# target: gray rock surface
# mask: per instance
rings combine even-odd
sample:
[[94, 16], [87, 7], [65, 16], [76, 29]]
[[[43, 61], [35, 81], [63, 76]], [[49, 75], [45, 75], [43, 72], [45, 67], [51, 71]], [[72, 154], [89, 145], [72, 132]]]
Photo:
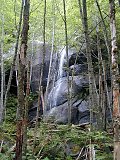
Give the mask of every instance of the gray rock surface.
[[[72, 88], [70, 88], [70, 91], [72, 95], [71, 104], [71, 119], [72, 123], [76, 124], [77, 123], [84, 123], [89, 121], [89, 113], [88, 102], [86, 98], [84, 97], [87, 97], [86, 91], [88, 87], [88, 77], [87, 72], [86, 57], [82, 54], [78, 54], [70, 52], [69, 57], [69, 75], [70, 84], [72, 81]], [[49, 120], [52, 118], [54, 122], [59, 123], [66, 124], [68, 120], [68, 83], [67, 78], [66, 61], [66, 57], [65, 57], [63, 66], [62, 77], [57, 78], [57, 76], [58, 72], [55, 70], [59, 69], [58, 63], [60, 60], [54, 57], [53, 60], [52, 70], [51, 75], [51, 81], [50, 83], [48, 96], [47, 103], [47, 111], [45, 116], [45, 120]], [[33, 92], [34, 92], [38, 91], [41, 63], [42, 65], [42, 59], [43, 45], [42, 43], [38, 43], [37, 45], [36, 43], [36, 50], [33, 61], [32, 77], [32, 81], [31, 86]], [[46, 45], [46, 51], [47, 53], [45, 59], [44, 71], [42, 85], [44, 88], [46, 87], [48, 72], [50, 57], [50, 47]], [[54, 88], [53, 85], [53, 77], [56, 77], [54, 84]], [[33, 107], [33, 108], [37, 108], [37, 103], [35, 103]], [[72, 78], [72, 72], [74, 68], [74, 75]], [[76, 59], [76, 54], [78, 57], [77, 62]], [[74, 64], [75, 62], [76, 60], [76, 64]]]
[[[54, 105], [58, 106], [66, 102], [67, 101], [68, 87], [67, 77], [64, 77], [60, 79], [55, 83], [55, 87], [51, 89], [50, 93], [48, 97], [47, 106], [48, 109], [50, 105], [52, 109], [54, 107], [56, 106]], [[71, 92], [73, 97], [77, 96], [80, 92], [82, 92], [85, 87], [88, 87], [88, 77], [86, 76], [74, 76], [72, 81], [72, 77], [69, 77], [70, 81], [72, 84], [72, 89], [70, 89]], [[58, 90], [60, 86], [60, 89], [58, 93], [57, 92], [57, 88]], [[56, 105], [54, 102], [56, 99]], [[57, 99], [56, 96], [56, 92], [57, 94]]]
[[[38, 91], [39, 85], [40, 75], [42, 63], [43, 55], [43, 43], [38, 41], [35, 41], [34, 44], [34, 53], [32, 57], [33, 58], [29, 57], [32, 59], [32, 70], [31, 85], [32, 92], [34, 92]], [[43, 75], [43, 79], [42, 84], [44, 91], [47, 83], [47, 82], [49, 67], [50, 60], [51, 48], [48, 43], [47, 45], [46, 43], [46, 51], [44, 63]], [[51, 71], [51, 77], [53, 77], [52, 75], [53, 75], [56, 69], [55, 62], [55, 56], [53, 56], [53, 62]]]
[[78, 75], [87, 73], [87, 65], [85, 64], [78, 64], [70, 66], [70, 73], [69, 74], [71, 77], [72, 73], [73, 72], [74, 72], [74, 76], [78, 76]]

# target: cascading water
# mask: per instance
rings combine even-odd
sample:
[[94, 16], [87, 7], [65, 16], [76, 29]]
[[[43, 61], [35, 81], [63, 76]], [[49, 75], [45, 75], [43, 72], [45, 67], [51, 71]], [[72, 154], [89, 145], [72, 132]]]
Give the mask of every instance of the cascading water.
[[58, 75], [57, 79], [58, 79], [62, 78], [63, 74], [63, 68], [66, 54], [66, 52], [65, 47], [62, 51], [62, 53], [60, 55], [60, 61], [59, 66]]
[[55, 92], [54, 99], [54, 103], [53, 101], [55, 107], [57, 103], [58, 94], [61, 87], [62, 82], [61, 84], [62, 79], [61, 79], [63, 76], [63, 69], [65, 61], [66, 54], [66, 50], [65, 46], [63, 50], [62, 48], [62, 52], [60, 54], [60, 59], [58, 73], [57, 80], [58, 84], [57, 82], [57, 88]]
[[[48, 96], [48, 109], [50, 109], [59, 105], [59, 103], [60, 105], [59, 100], [61, 97], [59, 97], [60, 93], [59, 95], [61, 88], [62, 90], [62, 85], [64, 81], [63, 78], [64, 77], [66, 77], [64, 70], [64, 66], [66, 63], [66, 47], [65, 47], [60, 51], [59, 56], [60, 57], [59, 60], [58, 72], [56, 82], [55, 82], [53, 87]], [[73, 53], [73, 50], [69, 49], [69, 55], [70, 57]]]

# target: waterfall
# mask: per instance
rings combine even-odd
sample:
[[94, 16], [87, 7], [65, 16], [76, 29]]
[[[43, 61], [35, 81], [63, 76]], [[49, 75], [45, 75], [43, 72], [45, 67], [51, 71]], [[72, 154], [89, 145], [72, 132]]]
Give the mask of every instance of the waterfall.
[[[59, 54], [59, 58], [58, 69], [56, 81], [54, 84], [54, 86], [53, 86], [51, 91], [50, 92], [48, 96], [48, 103], [49, 101], [48, 105], [49, 110], [50, 109], [57, 106], [58, 104], [59, 99], [60, 101], [60, 94], [59, 94], [62, 87], [63, 79], [64, 76], [65, 78], [64, 66], [66, 63], [66, 47], [65, 47], [61, 50], [60, 50]], [[69, 56], [71, 56], [74, 52], [73, 50], [69, 49]]]
[[64, 47], [60, 53], [60, 59], [58, 72], [57, 81], [58, 82], [57, 85], [56, 91], [53, 93], [55, 93], [54, 98], [54, 103], [53, 101], [54, 105], [55, 107], [57, 104], [57, 100], [59, 91], [61, 87], [62, 82], [61, 84], [62, 80], [61, 78], [63, 77], [63, 69], [66, 55], [66, 48]]
[[57, 79], [58, 79], [62, 78], [63, 74], [63, 68], [66, 54], [66, 48], [64, 48], [60, 54], [60, 58], [59, 67]]

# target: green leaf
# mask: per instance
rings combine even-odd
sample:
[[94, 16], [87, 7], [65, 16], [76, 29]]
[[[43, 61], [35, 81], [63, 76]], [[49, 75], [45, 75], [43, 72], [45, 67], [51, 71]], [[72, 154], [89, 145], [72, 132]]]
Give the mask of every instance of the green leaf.
[[47, 157], [42, 160], [51, 160]]

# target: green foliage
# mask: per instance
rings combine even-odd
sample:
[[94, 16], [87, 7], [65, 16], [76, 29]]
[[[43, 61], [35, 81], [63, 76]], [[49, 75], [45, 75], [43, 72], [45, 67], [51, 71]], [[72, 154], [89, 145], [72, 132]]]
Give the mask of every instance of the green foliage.
[[[72, 160], [76, 159], [76, 158], [83, 147], [87, 149], [90, 145], [90, 139], [91, 141], [93, 146], [94, 146], [96, 158], [98, 160], [112, 160], [112, 139], [107, 132], [98, 132], [100, 131], [90, 132], [88, 130], [89, 126], [87, 126], [85, 130], [84, 130], [79, 127], [75, 125], [70, 126], [66, 125], [49, 124], [41, 122], [37, 132], [37, 139], [35, 147], [33, 147], [34, 135], [34, 128], [29, 128], [28, 133], [28, 144], [26, 160], [35, 160], [39, 159], [44, 160], [64, 160], [62, 159], [68, 160]], [[7, 133], [7, 138], [6, 140], [4, 136], [2, 139], [4, 139], [4, 143], [6, 141], [8, 142], [3, 144], [3, 150], [4, 152], [0, 154], [1, 158], [1, 160], [7, 159], [10, 160], [13, 158], [15, 153], [9, 151], [10, 146], [14, 144], [15, 142], [15, 137], [13, 136], [9, 137]], [[82, 155], [83, 155], [87, 152], [83, 151]]]
[[6, 119], [7, 123], [15, 123], [16, 121], [16, 117], [17, 103], [17, 97], [13, 95], [10, 95], [8, 98], [6, 106]]
[[12, 155], [13, 154], [7, 155], [6, 155], [2, 153], [0, 153], [0, 159], [3, 160], [13, 160], [14, 156], [14, 154]]
[[13, 144], [15, 142], [14, 138], [15, 138], [16, 125], [15, 127], [16, 117], [17, 102], [17, 98], [15, 96], [11, 95], [11, 97], [10, 95], [7, 102], [6, 111], [6, 117], [5, 121], [0, 127], [0, 140], [3, 140], [5, 142], [9, 142], [8, 145], [8, 147], [9, 149], [9, 145]]
[[[112, 146], [112, 141], [110, 136], [105, 132], [90, 132], [87, 130], [82, 130], [75, 126], [69, 127], [71, 126], [61, 125], [40, 123], [39, 131], [37, 133], [37, 141], [36, 146], [33, 153], [33, 140], [34, 138], [33, 129], [29, 129], [29, 133], [27, 158], [29, 160], [33, 160], [41, 157], [41, 159], [46, 160], [53, 160], [51, 159], [60, 160], [64, 159], [69, 160], [75, 159], [71, 156], [77, 153], [84, 147], [89, 149], [90, 138], [96, 151], [96, 160], [109, 160], [113, 159], [111, 150]], [[15, 128], [16, 116], [17, 102], [17, 98], [13, 96], [9, 96], [7, 103], [6, 114], [6, 120], [0, 128], [0, 141], [4, 140], [3, 149], [3, 153], [0, 153], [0, 160], [8, 159], [6, 160], [12, 160], [15, 154], [11, 152], [9, 154], [9, 147], [15, 143]], [[20, 0], [16, 1], [16, 3], [14, 6], [12, 1], [8, 0], [4, 1], [0, 0], [1, 5], [0, 8], [0, 15], [4, 15], [4, 48], [4, 53], [8, 51], [16, 40], [16, 33], [15, 18], [17, 26], [18, 27], [19, 18], [21, 2]], [[80, 14], [79, 11], [78, 2], [75, 0], [67, 0], [66, 3], [67, 23], [68, 31], [68, 39], [69, 46], [74, 46], [79, 51], [80, 47], [84, 40]], [[32, 0], [31, 3], [30, 18], [30, 22], [29, 39], [32, 39], [34, 32], [34, 37], [38, 40], [43, 41], [43, 25], [44, 5], [44, 1], [36, 0]], [[57, 48], [65, 44], [64, 26], [63, 15], [63, 3], [59, 0], [55, 0], [55, 44], [54, 44]], [[88, 19], [90, 34], [92, 38], [96, 35], [96, 29], [93, 28], [96, 26], [96, 17], [100, 21], [100, 16], [95, 4], [95, 0], [87, 1], [88, 13]], [[52, 0], [47, 0], [46, 25], [46, 41], [51, 45], [52, 22], [53, 18], [52, 4]], [[107, 15], [109, 10], [109, 6], [108, 1], [100, 0], [99, 1], [102, 13], [105, 18], [105, 23], [108, 31], [109, 31], [109, 20]], [[117, 30], [120, 30], [120, 8], [118, 8], [116, 3], [116, 20]], [[106, 49], [104, 41], [103, 31], [102, 24], [100, 27], [101, 39], [103, 40], [101, 48], [103, 53], [106, 57]], [[37, 97], [31, 93], [29, 97], [29, 103], [31, 104]], [[8, 62], [6, 59], [5, 63], [6, 71], [10, 66], [10, 59]], [[96, 47], [95, 43], [93, 47], [93, 42], [97, 40], [91, 40], [92, 45], [92, 49]], [[88, 88], [82, 92], [88, 94]], [[81, 93], [78, 95], [80, 99], [83, 95]], [[1, 26], [3, 22], [0, 20], [0, 26]], [[110, 40], [110, 35], [108, 32], [108, 37]], [[118, 42], [120, 42], [120, 39], [118, 35]], [[0, 36], [1, 34], [1, 27], [0, 27]], [[118, 59], [119, 63], [120, 63], [120, 58]], [[118, 47], [120, 48], [119, 44]]]
[[34, 100], [36, 100], [38, 96], [36, 93], [32, 93], [31, 91], [28, 98], [30, 105], [33, 101], [34, 103]]
[[49, 160], [49, 158], [47, 157], [42, 160]]
[[[104, 160], [111, 159], [112, 155], [110, 148], [112, 148], [112, 140], [110, 136], [105, 132], [89, 132], [88, 129], [84, 130], [82, 130], [78, 127], [74, 125], [70, 127], [71, 126], [63, 125], [49, 124], [41, 122], [40, 125], [40, 126], [37, 132], [37, 139], [36, 146], [34, 149], [34, 156], [35, 154], [36, 158], [40, 158], [40, 157], [44, 159], [47, 158], [51, 160], [53, 159], [58, 160], [66, 159], [67, 160], [74, 160], [76, 156], [80, 152], [83, 147], [88, 148], [89, 148], [90, 138], [96, 153], [96, 159], [100, 159], [100, 158]], [[32, 151], [33, 148], [32, 139], [34, 139], [33, 134], [34, 132], [32, 128], [30, 131], [29, 129], [29, 139], [31, 139], [31, 141], [29, 144], [29, 152]]]

